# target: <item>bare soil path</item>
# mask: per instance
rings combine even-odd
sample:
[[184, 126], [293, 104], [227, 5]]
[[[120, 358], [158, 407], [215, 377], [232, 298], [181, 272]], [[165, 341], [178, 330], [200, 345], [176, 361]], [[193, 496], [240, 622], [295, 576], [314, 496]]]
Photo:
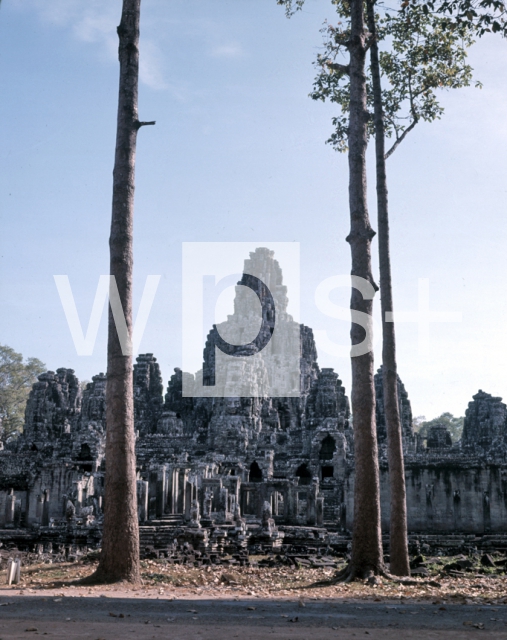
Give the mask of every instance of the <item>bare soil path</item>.
[[55, 590], [23, 595], [11, 590], [0, 589], [0, 639], [12, 640], [42, 635], [55, 639], [110, 640], [134, 638], [139, 639], [204, 640], [264, 640], [269, 637], [284, 640], [316, 640], [366, 638], [382, 640], [392, 638], [427, 640], [432, 639], [472, 640], [476, 638], [507, 639], [507, 605], [425, 604], [408, 601], [403, 603], [347, 602], [337, 598], [315, 601], [292, 598], [202, 598], [190, 597], [173, 599], [146, 592], [111, 592], [89, 595], [85, 588], [75, 588], [71, 596]]

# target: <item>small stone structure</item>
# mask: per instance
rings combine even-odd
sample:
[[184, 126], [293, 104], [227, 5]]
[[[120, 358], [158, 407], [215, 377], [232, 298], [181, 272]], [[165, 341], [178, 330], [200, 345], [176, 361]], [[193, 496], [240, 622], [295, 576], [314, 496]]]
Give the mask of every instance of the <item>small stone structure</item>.
[[[191, 385], [193, 376], [175, 368], [164, 398], [160, 368], [153, 354], [140, 354], [134, 367], [134, 394], [138, 488], [138, 511], [145, 541], [158, 539], [157, 545], [191, 542], [194, 547], [213, 553], [254, 544], [273, 549], [299, 537], [322, 540], [327, 527], [329, 536], [350, 531], [353, 525], [354, 447], [348, 397], [338, 375], [330, 368], [319, 369], [312, 329], [302, 325], [298, 327], [301, 354], [300, 397], [182, 397], [183, 376]], [[24, 434], [0, 452], [0, 540], [15, 531], [30, 532], [33, 540], [71, 541], [75, 544], [97, 544], [100, 540], [105, 461], [105, 374], [96, 375], [83, 391], [72, 369], [60, 369], [40, 375], [29, 396]], [[426, 446], [413, 432], [409, 396], [400, 379], [398, 387], [407, 483], [408, 530], [414, 534], [491, 534], [507, 530], [507, 407], [501, 400], [479, 390], [467, 408], [462, 441], [453, 444], [446, 428], [438, 425], [429, 430]], [[389, 529], [389, 489], [381, 370], [375, 375], [383, 531]], [[271, 251], [258, 248], [248, 259], [265, 266], [266, 278], [284, 292], [281, 271]], [[215, 354], [216, 326], [209, 333], [204, 352], [205, 371]], [[265, 371], [263, 375], [274, 376], [277, 371]]]

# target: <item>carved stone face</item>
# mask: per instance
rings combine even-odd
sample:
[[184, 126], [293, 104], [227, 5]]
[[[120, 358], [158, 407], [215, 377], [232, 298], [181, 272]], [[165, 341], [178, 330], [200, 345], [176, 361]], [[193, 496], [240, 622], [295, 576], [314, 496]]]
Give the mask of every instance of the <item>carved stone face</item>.
[[239, 398], [225, 398], [225, 410], [227, 414], [232, 415], [239, 413], [241, 406], [241, 402]]

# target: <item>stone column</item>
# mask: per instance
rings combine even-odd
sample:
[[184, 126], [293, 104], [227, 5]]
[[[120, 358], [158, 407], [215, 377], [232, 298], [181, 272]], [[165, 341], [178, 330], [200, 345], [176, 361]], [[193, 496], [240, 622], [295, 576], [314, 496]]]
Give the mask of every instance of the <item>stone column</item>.
[[319, 482], [318, 478], [314, 477], [312, 483], [308, 489], [307, 498], [307, 524], [312, 525], [316, 525], [316, 506], [317, 498], [319, 491]]
[[20, 499], [15, 500], [14, 521], [14, 526], [15, 528], [19, 528], [21, 523], [21, 519], [22, 503]]
[[293, 524], [297, 523], [298, 511], [298, 492], [299, 490], [297, 482], [290, 485], [287, 492], [287, 519], [289, 523]]
[[192, 504], [193, 488], [192, 484], [187, 480], [185, 483], [185, 490], [184, 503], [185, 507], [184, 510], [185, 520], [190, 520], [191, 502]]
[[316, 522], [317, 526], [321, 526], [323, 525], [324, 517], [324, 496], [320, 496], [316, 498]]
[[174, 469], [173, 467], [172, 471], [171, 494], [171, 514], [178, 514], [178, 505], [179, 483], [179, 469]]
[[219, 522], [225, 522], [227, 517], [228, 497], [228, 489], [224, 487], [220, 489], [219, 512]]
[[275, 490], [272, 495], [272, 511], [273, 517], [274, 517], [278, 516], [279, 500], [279, 495], [278, 491]]
[[184, 514], [186, 513], [186, 484], [188, 480], [188, 470], [186, 469], [180, 473], [180, 487], [178, 499], [178, 505], [179, 513]]
[[13, 526], [15, 513], [15, 509], [16, 497], [12, 488], [7, 496], [6, 505], [6, 509], [5, 518], [6, 526]]
[[74, 505], [76, 509], [76, 516], [79, 516], [81, 511], [83, 498], [83, 490], [82, 485], [80, 481], [73, 481], [74, 489], [72, 495], [76, 497], [73, 499]]
[[316, 498], [314, 493], [310, 488], [307, 493], [307, 504], [306, 521], [307, 525], [312, 526], [316, 525]]
[[166, 486], [166, 468], [163, 464], [157, 471], [156, 494], [156, 517], [159, 518], [163, 516], [165, 510]]
[[269, 479], [273, 477], [274, 465], [274, 450], [269, 450], [265, 452], [265, 465], [266, 479]]
[[42, 526], [48, 526], [49, 524], [49, 503], [50, 495], [49, 490], [46, 489], [44, 492], [44, 501], [42, 507]]
[[138, 479], [137, 484], [138, 515], [140, 522], [144, 522], [148, 520], [149, 511], [148, 510], [148, 504], [149, 484], [147, 481], [139, 480]]
[[[36, 521], [39, 525], [42, 521], [43, 510], [44, 502], [44, 496], [43, 494], [39, 494], [38, 496], [37, 494], [36, 508], [35, 515]], [[65, 502], [66, 504], [66, 499]]]

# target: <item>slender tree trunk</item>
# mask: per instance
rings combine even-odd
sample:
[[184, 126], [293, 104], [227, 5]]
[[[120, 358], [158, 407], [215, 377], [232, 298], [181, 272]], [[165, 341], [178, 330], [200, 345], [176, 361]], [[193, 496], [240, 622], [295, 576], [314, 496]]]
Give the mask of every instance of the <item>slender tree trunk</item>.
[[[132, 355], [123, 355], [112, 313], [109, 307], [107, 384], [106, 391], [107, 411], [104, 522], [101, 556], [95, 579], [110, 582], [124, 580], [135, 582], [140, 580], [138, 517], [137, 510], [135, 440], [133, 413], [133, 370]], [[136, 138], [140, 124], [138, 120], [138, 88], [140, 0], [123, 0], [121, 21], [118, 28], [120, 73], [115, 160], [113, 175], [113, 194], [110, 245], [110, 273], [116, 280], [129, 334], [132, 335], [133, 226], [134, 203]]]
[[398, 400], [395, 328], [393, 322], [386, 322], [386, 312], [393, 312], [393, 304], [389, 236], [388, 199], [385, 153], [385, 139], [379, 57], [376, 35], [374, 0], [367, 0], [368, 27], [372, 40], [370, 49], [374, 104], [378, 230], [381, 304], [383, 339], [382, 361], [383, 365], [383, 390], [387, 432], [390, 493], [390, 573], [400, 576], [410, 576], [407, 537], [407, 523], [406, 494], [401, 424]]
[[[351, 396], [354, 431], [355, 464], [354, 517], [351, 561], [348, 579], [383, 572], [383, 557], [380, 518], [380, 495], [377, 440], [376, 435], [373, 351], [351, 358], [352, 372], [352, 392]], [[351, 13], [351, 32], [349, 44], [350, 62], [350, 109], [349, 132], [349, 198], [351, 229], [347, 240], [351, 245], [352, 265], [352, 275], [359, 276], [374, 284], [371, 269], [371, 243], [374, 233], [370, 225], [367, 206], [366, 175], [367, 122], [365, 61], [367, 36], [364, 19], [363, 0], [352, 0], [350, 5]], [[371, 318], [373, 300], [364, 300], [362, 294], [353, 287], [351, 298], [351, 309], [365, 313], [369, 319], [369, 332], [373, 331]], [[353, 345], [364, 341], [364, 330], [357, 322], [351, 325], [351, 341]]]

